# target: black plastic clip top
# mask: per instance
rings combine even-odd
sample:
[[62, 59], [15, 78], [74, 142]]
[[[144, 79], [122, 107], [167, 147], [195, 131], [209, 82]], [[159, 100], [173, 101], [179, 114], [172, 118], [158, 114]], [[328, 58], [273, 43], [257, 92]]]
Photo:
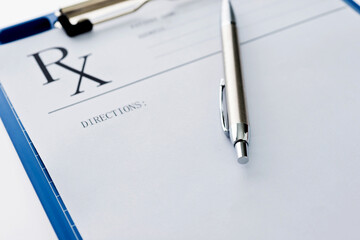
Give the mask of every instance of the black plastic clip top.
[[74, 25], [72, 24], [66, 15], [62, 14], [58, 17], [58, 21], [62, 26], [68, 36], [73, 37], [84, 33], [89, 32], [93, 29], [93, 25], [90, 20], [87, 19], [81, 20], [77, 23]]

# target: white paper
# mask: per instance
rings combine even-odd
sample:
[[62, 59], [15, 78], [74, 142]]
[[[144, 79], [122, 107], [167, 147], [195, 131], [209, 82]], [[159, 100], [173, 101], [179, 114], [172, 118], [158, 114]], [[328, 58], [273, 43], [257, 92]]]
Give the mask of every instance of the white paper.
[[[219, 19], [220, 1], [156, 1], [136, 14], [96, 27], [93, 32], [74, 38], [67, 38], [60, 29], [24, 41], [20, 41], [1, 49], [1, 81], [14, 106], [54, 181], [82, 236], [86, 239], [335, 239], [342, 237], [355, 240], [358, 235], [360, 184], [357, 143], [360, 139], [357, 126], [360, 116], [356, 108], [359, 102], [358, 71], [360, 28], [356, 23], [358, 16], [340, 1], [233, 1], [240, 27], [241, 51], [251, 134], [250, 149], [250, 163], [244, 166], [237, 164], [234, 150], [221, 130], [218, 105], [218, 91], [222, 70]], [[67, 49], [68, 54], [61, 62], [81, 72], [84, 61], [83, 56], [89, 55], [83, 72], [109, 83], [100, 85], [84, 76], [80, 90], [84, 92], [75, 95], [80, 75], [53, 63], [63, 56], [57, 48], [40, 54], [52, 77], [59, 80], [44, 85], [47, 81], [32, 55], [42, 50], [55, 47]]]
[[31, 239], [55, 239], [56, 236], [35, 192], [33, 189], [24, 169], [19, 160], [8, 136], [2, 122], [0, 122], [0, 151], [1, 155], [0, 160], [1, 164], [0, 171], [0, 179], [1, 199], [0, 210], [1, 214], [0, 221], [0, 239], [10, 239], [14, 240]]

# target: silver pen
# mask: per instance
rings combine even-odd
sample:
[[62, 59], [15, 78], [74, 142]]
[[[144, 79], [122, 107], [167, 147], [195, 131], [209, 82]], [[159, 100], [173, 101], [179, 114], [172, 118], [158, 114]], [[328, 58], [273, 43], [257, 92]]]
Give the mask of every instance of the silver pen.
[[248, 162], [248, 140], [249, 136], [247, 115], [246, 111], [244, 91], [242, 77], [240, 58], [240, 56], [235, 17], [231, 4], [228, 0], [223, 0], [222, 5], [221, 28], [223, 55], [225, 80], [222, 79], [220, 86], [220, 105], [222, 126], [225, 133], [228, 136], [236, 151], [238, 162], [244, 164]]

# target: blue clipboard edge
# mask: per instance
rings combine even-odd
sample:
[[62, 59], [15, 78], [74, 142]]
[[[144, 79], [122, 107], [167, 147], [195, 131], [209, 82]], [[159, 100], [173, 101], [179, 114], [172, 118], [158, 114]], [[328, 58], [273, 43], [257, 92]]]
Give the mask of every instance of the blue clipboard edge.
[[15, 111], [1, 83], [0, 84], [0, 117], [3, 122], [6, 129], [15, 148], [25, 170], [33, 186], [44, 209], [59, 239], [82, 239], [82, 238], [73, 221], [45, 166], [37, 152], [29, 137]]
[[[59, 239], [82, 239], [82, 238], [74, 223], [51, 178], [44, 164], [36, 150], [15, 111], [3, 87], [0, 82], [0, 118], [3, 122], [5, 127], [26, 172], [45, 211]], [[2, 29], [0, 29], [0, 46], [4, 44], [19, 40], [53, 29], [57, 19], [56, 14], [53, 13], [40, 17]]]
[[356, 11], [360, 14], [360, 8], [359, 4], [355, 2], [352, 0], [342, 0], [346, 3]]
[[6, 44], [15, 41], [29, 37], [46, 31], [50, 30], [54, 28], [54, 25], [57, 20], [57, 16], [53, 13], [24, 22], [11, 26], [1, 29], [0, 30], [0, 45]]

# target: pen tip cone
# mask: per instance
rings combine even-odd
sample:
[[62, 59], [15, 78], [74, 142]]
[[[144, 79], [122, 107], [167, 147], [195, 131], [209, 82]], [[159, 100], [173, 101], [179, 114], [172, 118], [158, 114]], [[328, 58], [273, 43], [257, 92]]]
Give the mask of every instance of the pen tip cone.
[[238, 141], [240, 142], [235, 143], [235, 145], [234, 145], [237, 155], [238, 162], [241, 164], [245, 164], [249, 161], [247, 149], [247, 143], [243, 141]]
[[227, 23], [234, 23], [235, 21], [235, 15], [230, 1], [228, 0], [223, 0], [222, 3], [222, 21], [224, 24]]

